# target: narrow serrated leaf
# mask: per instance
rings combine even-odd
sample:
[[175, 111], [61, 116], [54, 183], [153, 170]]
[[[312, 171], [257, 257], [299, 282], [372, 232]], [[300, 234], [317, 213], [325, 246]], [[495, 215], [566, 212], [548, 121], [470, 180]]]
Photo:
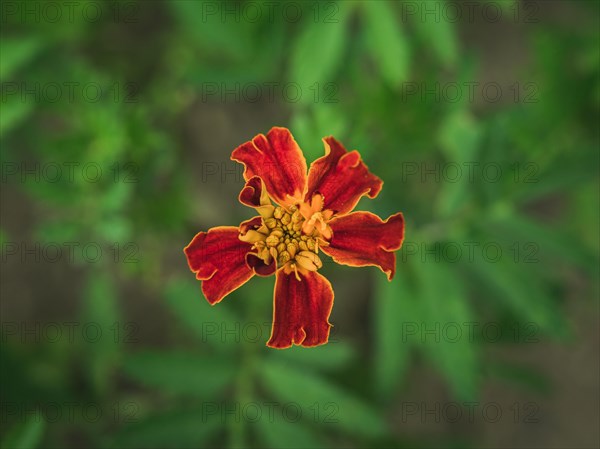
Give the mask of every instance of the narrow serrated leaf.
[[410, 351], [413, 346], [412, 342], [407, 339], [405, 334], [406, 324], [420, 321], [418, 308], [414, 303], [414, 295], [407, 284], [407, 278], [401, 273], [397, 273], [393, 281], [389, 282], [384, 277], [380, 278], [374, 305], [375, 309], [375, 352], [374, 387], [379, 398], [383, 400], [387, 399], [391, 400], [390, 392], [401, 383], [406, 373], [408, 366]]
[[404, 35], [394, 7], [395, 2], [383, 1], [370, 1], [362, 3], [365, 13], [364, 17], [365, 21], [364, 30], [368, 50], [382, 77], [390, 86], [396, 88], [409, 77], [410, 65], [410, 53], [409, 42]]
[[171, 448], [175, 449], [184, 448], [198, 448], [223, 427], [220, 416], [212, 413], [212, 408], [207, 407], [200, 411], [191, 411], [169, 412], [148, 417], [139, 422], [126, 424], [116, 434], [109, 444], [114, 448]]
[[306, 371], [289, 363], [284, 363], [279, 361], [265, 360], [260, 367], [261, 378], [264, 387], [272, 393], [278, 400], [292, 402], [298, 406], [299, 411], [306, 420], [323, 424], [325, 428], [338, 429], [356, 435], [368, 437], [377, 437], [385, 434], [386, 430], [383, 420], [377, 411], [371, 406], [349, 392], [331, 383], [318, 375]]
[[325, 83], [334, 81], [337, 72], [341, 65], [348, 32], [345, 12], [346, 8], [338, 6], [340, 11], [333, 22], [307, 21], [304, 27], [294, 43], [291, 56], [289, 77], [291, 82], [298, 83], [300, 87], [306, 94], [299, 97], [306, 102], [312, 101], [312, 97], [308, 93], [308, 89], [316, 83], [321, 86]]
[[32, 419], [19, 424], [8, 432], [3, 439], [1, 446], [2, 448], [19, 449], [35, 449], [39, 447], [43, 437], [46, 422], [42, 419]]
[[178, 351], [167, 352], [151, 351], [146, 351], [129, 355], [124, 362], [123, 368], [126, 373], [148, 387], [153, 387], [167, 393], [190, 395], [206, 398], [216, 397], [222, 389], [226, 387], [233, 380], [235, 369], [235, 362], [229, 359]]
[[419, 0], [416, 4], [418, 12], [414, 16], [412, 21], [421, 38], [433, 51], [442, 64], [447, 67], [453, 67], [456, 63], [458, 59], [458, 41], [454, 25], [445, 14], [441, 13], [444, 9], [445, 0], [440, 0], [436, 2], [430, 2], [427, 0]]
[[419, 331], [422, 345], [426, 353], [447, 379], [457, 397], [464, 400], [473, 400], [477, 395], [479, 379], [479, 365], [477, 357], [476, 343], [470, 338], [468, 331], [465, 327], [465, 323], [473, 323], [473, 317], [466, 294], [460, 280], [448, 264], [441, 262], [431, 262], [421, 265], [415, 270], [419, 282], [416, 290], [421, 306], [421, 316], [423, 321], [415, 324]]

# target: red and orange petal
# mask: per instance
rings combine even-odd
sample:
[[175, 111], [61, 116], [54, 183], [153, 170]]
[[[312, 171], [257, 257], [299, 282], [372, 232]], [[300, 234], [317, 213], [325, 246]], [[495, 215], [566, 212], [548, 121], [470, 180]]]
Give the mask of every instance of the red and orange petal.
[[260, 177], [254, 176], [247, 181], [238, 198], [241, 203], [249, 207], [258, 208], [272, 205], [268, 194]]
[[336, 263], [352, 266], [378, 266], [387, 276], [390, 281], [395, 273], [396, 258], [394, 251], [401, 248], [404, 237], [404, 221], [402, 213], [398, 213], [389, 217], [386, 221], [382, 221], [378, 216], [369, 212], [355, 212], [341, 217], [332, 219], [329, 224], [333, 232], [333, 236], [328, 245], [321, 247], [322, 251], [333, 258]]
[[316, 272], [308, 272], [300, 276], [300, 282], [293, 273], [286, 274], [284, 270], [279, 270], [276, 275], [274, 299], [273, 325], [271, 335], [267, 345], [274, 348], [282, 349], [290, 347], [294, 344], [309, 347], [320, 345], [327, 343], [331, 326], [328, 320], [333, 306], [334, 294], [331, 285], [327, 279]]
[[250, 230], [255, 230], [261, 227], [262, 225], [262, 220], [260, 216], [256, 216], [241, 223], [239, 227], [239, 234], [240, 232], [243, 236], [244, 235]]
[[239, 201], [243, 204], [247, 206], [255, 208], [261, 206], [261, 199], [263, 195], [262, 186], [262, 180], [256, 176], [249, 179], [242, 190], [239, 195]]
[[369, 171], [356, 150], [348, 152], [341, 143], [332, 137], [327, 137], [323, 139], [325, 146], [325, 155], [312, 163], [308, 175], [308, 190], [305, 198], [305, 202], [310, 202], [314, 194], [318, 192], [324, 196], [324, 209], [331, 209], [338, 215], [343, 215], [353, 210], [362, 196], [367, 195], [371, 198], [375, 198], [381, 190], [383, 182]]
[[306, 176], [307, 164], [302, 152], [289, 130], [281, 127], [273, 127], [266, 135], [259, 134], [250, 141], [241, 145], [233, 151], [231, 158], [245, 165], [244, 179], [248, 181], [257, 175], [262, 180], [269, 195], [275, 202], [283, 206], [290, 206], [301, 199], [306, 189]]
[[211, 305], [218, 303], [227, 295], [245, 283], [254, 275], [254, 271], [246, 262], [246, 256], [251, 248], [250, 244], [240, 241], [238, 237], [239, 231], [238, 227], [223, 226], [213, 228], [206, 232], [198, 233], [184, 250], [191, 270], [196, 274], [196, 278], [202, 281], [202, 290], [206, 298]]
[[271, 257], [270, 263], [266, 264], [264, 260], [260, 258], [257, 254], [253, 253], [248, 253], [246, 256], [246, 262], [249, 267], [253, 270], [255, 274], [262, 277], [266, 277], [270, 276], [276, 272], [277, 266], [275, 259]]

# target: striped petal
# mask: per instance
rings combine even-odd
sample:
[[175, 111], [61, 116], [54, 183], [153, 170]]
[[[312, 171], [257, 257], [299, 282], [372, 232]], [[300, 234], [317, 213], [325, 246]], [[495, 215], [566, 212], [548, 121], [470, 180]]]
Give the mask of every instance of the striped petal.
[[348, 152], [341, 143], [332, 137], [327, 137], [323, 139], [325, 146], [325, 155], [312, 163], [308, 175], [308, 189], [305, 202], [310, 203], [316, 192], [324, 196], [324, 209], [333, 210], [336, 215], [343, 215], [353, 210], [362, 196], [367, 195], [371, 198], [375, 198], [381, 190], [383, 182], [369, 171], [356, 150]]
[[184, 250], [191, 271], [196, 273], [196, 278], [202, 281], [202, 290], [206, 298], [211, 305], [218, 303], [227, 295], [245, 283], [254, 275], [254, 271], [246, 262], [246, 256], [253, 245], [239, 240], [239, 229], [235, 227], [223, 226], [213, 228], [206, 232], [198, 233]]
[[272, 333], [267, 345], [274, 348], [284, 349], [290, 347], [294, 344], [309, 347], [320, 345], [327, 343], [331, 326], [328, 320], [333, 306], [334, 294], [331, 285], [327, 279], [316, 272], [307, 272], [301, 275], [299, 281], [293, 272], [288, 274], [283, 270], [278, 270], [276, 277]]
[[238, 198], [241, 203], [245, 205], [256, 209], [259, 214], [266, 218], [271, 217], [274, 210], [274, 207], [271, 202], [263, 182], [260, 177], [254, 176], [247, 181]]
[[[269, 195], [275, 202], [283, 206], [290, 206], [301, 201], [305, 192], [307, 179], [306, 175], [307, 165], [301, 150], [288, 129], [280, 127], [273, 127], [267, 135], [259, 134], [250, 141], [243, 144], [233, 151], [231, 158], [245, 165], [244, 178], [247, 182], [256, 176], [262, 180]], [[248, 198], [253, 196], [247, 193]], [[243, 203], [246, 199], [245, 195], [244, 200], [240, 199]]]
[[335, 260], [338, 263], [351, 266], [377, 266], [387, 275], [389, 280], [393, 278], [395, 271], [396, 260], [394, 251], [400, 249], [404, 238], [404, 221], [402, 213], [398, 213], [389, 217], [386, 221], [382, 221], [378, 216], [369, 212], [355, 212], [344, 216], [332, 219], [329, 223], [333, 234], [328, 246], [324, 246], [320, 249]]

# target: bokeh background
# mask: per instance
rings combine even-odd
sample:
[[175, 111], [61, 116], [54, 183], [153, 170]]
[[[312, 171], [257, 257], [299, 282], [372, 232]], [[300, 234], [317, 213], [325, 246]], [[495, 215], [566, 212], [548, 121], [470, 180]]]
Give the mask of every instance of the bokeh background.
[[[320, 2], [82, 1], [69, 2], [1, 1], [1, 288], [1, 439], [3, 448], [292, 447], [310, 448], [599, 447], [598, 317], [600, 40], [597, 1], [328, 1]], [[228, 159], [233, 148], [273, 126], [289, 126], [310, 162], [323, 154], [322, 137], [333, 134], [350, 149], [358, 149], [371, 170], [386, 182], [378, 199], [361, 201], [358, 208], [386, 216], [401, 210], [406, 218], [406, 238], [392, 283], [375, 268], [348, 268], [326, 262], [323, 271], [336, 291], [331, 342], [322, 348], [277, 351], [265, 347], [270, 331], [273, 279], [255, 279], [211, 309], [181, 252], [196, 232], [220, 225], [235, 225], [253, 214], [237, 202], [243, 169]]]

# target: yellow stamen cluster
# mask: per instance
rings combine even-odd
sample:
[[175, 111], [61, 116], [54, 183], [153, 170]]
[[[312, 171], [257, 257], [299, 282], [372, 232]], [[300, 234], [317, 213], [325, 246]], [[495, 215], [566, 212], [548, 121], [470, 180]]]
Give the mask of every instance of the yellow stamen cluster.
[[318, 239], [301, 233], [304, 219], [296, 207], [292, 206], [289, 212], [279, 206], [275, 208], [272, 217], [263, 220], [265, 225], [268, 230], [268, 234], [264, 241], [258, 241], [254, 245], [258, 251], [259, 256], [264, 260], [269, 260], [269, 256], [274, 258], [279, 266], [282, 266], [289, 262], [298, 264], [298, 265], [311, 271], [315, 271], [323, 265], [317, 255], [318, 251]]
[[318, 254], [319, 248], [319, 234], [317, 230], [308, 235], [302, 230], [305, 220], [297, 206], [292, 206], [288, 209], [277, 207], [273, 208], [272, 212], [262, 217], [262, 226], [255, 230], [250, 230], [245, 235], [240, 235], [240, 239], [253, 243], [252, 248], [261, 259], [269, 265], [274, 259], [278, 268], [285, 267], [287, 273], [294, 272], [299, 280], [298, 271], [316, 271], [323, 266]]
[[332, 236], [332, 231], [328, 224], [334, 212], [330, 210], [323, 210], [324, 198], [321, 194], [315, 194], [309, 203], [300, 201], [295, 205], [287, 207], [273, 206], [262, 183], [260, 202], [255, 208], [261, 217], [261, 224], [250, 229], [246, 226], [240, 229], [239, 239], [252, 244], [252, 250], [267, 265], [271, 265], [274, 261], [278, 269], [283, 268], [287, 274], [294, 272], [297, 279], [301, 280], [298, 273], [305, 274], [309, 271], [316, 271], [323, 266], [318, 254], [320, 246], [327, 246]]

